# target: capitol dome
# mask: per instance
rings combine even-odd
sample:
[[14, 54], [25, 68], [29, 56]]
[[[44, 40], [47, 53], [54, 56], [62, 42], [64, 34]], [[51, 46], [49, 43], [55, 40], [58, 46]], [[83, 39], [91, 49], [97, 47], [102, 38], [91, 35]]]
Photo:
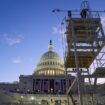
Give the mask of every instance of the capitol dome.
[[42, 55], [41, 59], [40, 60], [34, 73], [36, 75], [60, 75], [64, 74], [64, 63], [60, 57], [57, 53], [53, 51], [53, 46], [51, 41], [50, 39], [50, 43], [48, 47], [49, 51], [48, 51]]

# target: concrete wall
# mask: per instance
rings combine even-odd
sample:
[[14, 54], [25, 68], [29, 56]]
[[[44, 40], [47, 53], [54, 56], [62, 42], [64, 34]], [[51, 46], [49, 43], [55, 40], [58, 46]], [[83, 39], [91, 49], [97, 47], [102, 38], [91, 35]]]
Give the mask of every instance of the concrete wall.
[[0, 90], [4, 90], [8, 91], [15, 92], [19, 90], [19, 84], [17, 83], [18, 84], [14, 83], [0, 83]]
[[24, 92], [25, 93], [34, 91], [33, 90], [33, 81], [32, 76], [25, 76], [21, 75], [19, 79], [20, 79], [19, 82], [19, 86], [20, 92]]

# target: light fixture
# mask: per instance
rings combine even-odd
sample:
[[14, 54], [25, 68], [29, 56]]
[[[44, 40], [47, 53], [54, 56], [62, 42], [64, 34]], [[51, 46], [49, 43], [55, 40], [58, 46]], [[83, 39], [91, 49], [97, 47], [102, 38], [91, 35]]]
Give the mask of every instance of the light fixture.
[[34, 99], [33, 95], [30, 99], [32, 102]]

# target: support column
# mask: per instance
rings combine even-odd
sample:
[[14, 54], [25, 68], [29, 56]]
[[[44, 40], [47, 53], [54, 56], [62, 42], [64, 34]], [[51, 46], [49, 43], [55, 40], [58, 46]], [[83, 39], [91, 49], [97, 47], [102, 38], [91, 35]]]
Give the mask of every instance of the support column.
[[43, 79], [41, 79], [41, 93], [43, 93]]
[[82, 94], [81, 81], [81, 72], [79, 70], [79, 63], [78, 58], [76, 45], [76, 41], [77, 39], [75, 34], [74, 29], [73, 21], [71, 20], [72, 29], [72, 33], [74, 44], [74, 52], [75, 58], [75, 62], [77, 73], [77, 77], [78, 87], [78, 91], [79, 97], [80, 105], [83, 105], [83, 98]]
[[64, 94], [64, 79], [62, 79], [61, 82], [61, 93]]
[[35, 78], [34, 85], [34, 90], [36, 94], [36, 80]]
[[32, 92], [34, 92], [35, 88], [35, 79], [33, 79], [33, 88]]
[[43, 80], [42, 89], [42, 93], [44, 93], [44, 78]]
[[41, 84], [42, 80], [40, 79], [39, 83], [40, 81], [40, 92], [38, 93], [41, 93]]
[[54, 95], [56, 93], [55, 90], [56, 90], [55, 87], [55, 78], [54, 81]]
[[48, 79], [48, 93], [50, 93], [50, 79]]
[[63, 80], [64, 84], [63, 82], [63, 89], [65, 95], [66, 93], [66, 79]]
[[[68, 91], [69, 85], [69, 80], [66, 80], [66, 87]], [[66, 90], [66, 92], [67, 92], [67, 91]]]
[[62, 80], [60, 78], [60, 94], [62, 90], [62, 85], [61, 87], [62, 83]]

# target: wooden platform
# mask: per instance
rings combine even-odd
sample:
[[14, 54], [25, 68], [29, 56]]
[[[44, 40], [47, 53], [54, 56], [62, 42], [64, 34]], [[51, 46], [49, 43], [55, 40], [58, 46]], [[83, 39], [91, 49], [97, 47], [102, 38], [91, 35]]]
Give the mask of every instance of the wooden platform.
[[67, 48], [65, 63], [65, 67], [68, 68], [74, 68], [76, 67], [75, 62], [75, 44], [73, 43], [76, 43], [76, 50], [77, 58], [79, 63], [79, 67], [88, 68], [96, 57], [100, 51], [103, 47], [105, 43], [105, 36], [102, 31], [103, 31], [101, 25], [101, 23], [100, 18], [71, 18], [66, 20], [67, 22], [66, 32]]

